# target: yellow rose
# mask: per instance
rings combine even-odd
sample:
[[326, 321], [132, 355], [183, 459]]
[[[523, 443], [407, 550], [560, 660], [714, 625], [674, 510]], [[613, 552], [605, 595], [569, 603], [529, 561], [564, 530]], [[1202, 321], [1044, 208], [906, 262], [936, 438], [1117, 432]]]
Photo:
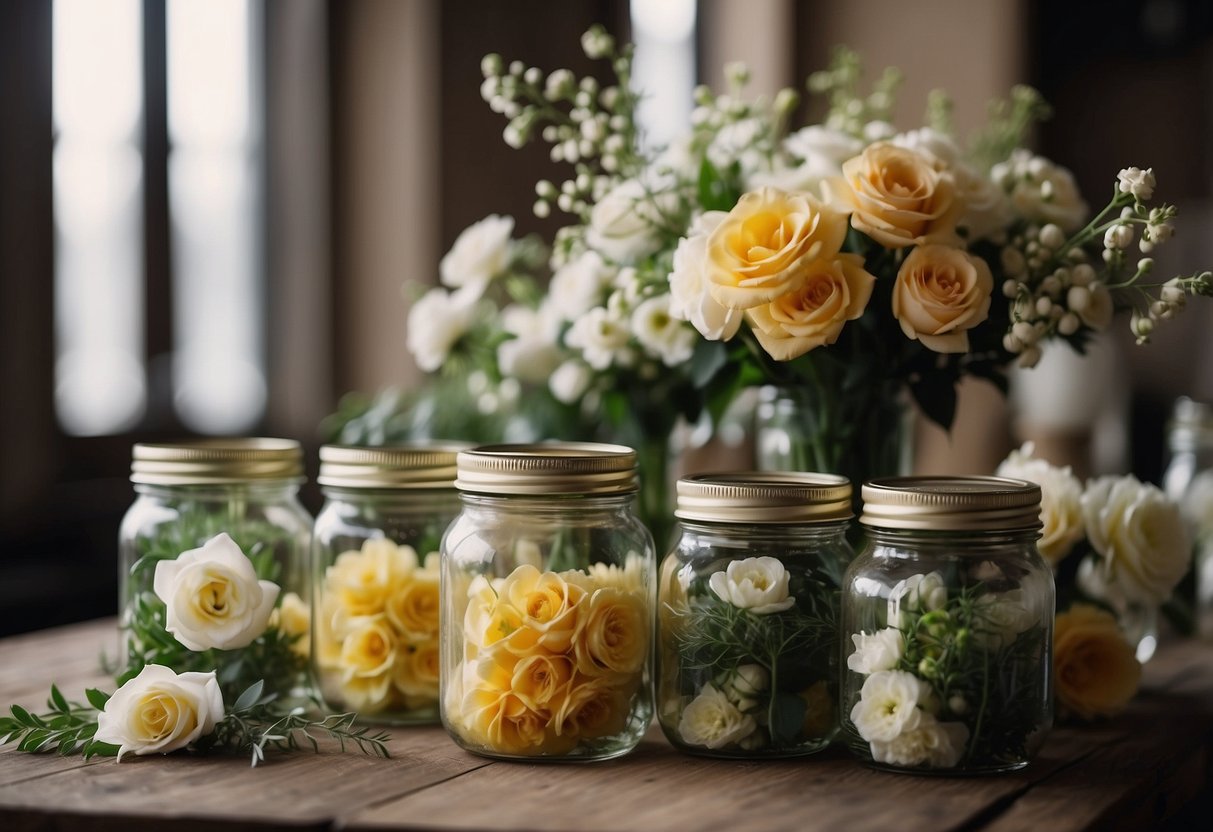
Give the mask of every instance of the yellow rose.
[[833, 701], [831, 697], [828, 684], [824, 681], [819, 681], [797, 694], [807, 704], [802, 729], [803, 736], [810, 738], [827, 738], [832, 735], [837, 724]]
[[604, 677], [582, 677], [578, 674], [569, 684], [568, 695], [551, 717], [557, 736], [591, 739], [611, 736], [620, 733], [626, 725], [631, 709], [631, 693], [635, 686], [620, 687], [609, 683]]
[[705, 271], [710, 294], [722, 306], [732, 309], [746, 309], [768, 303], [780, 296], [799, 287], [805, 280], [805, 265], [817, 259], [831, 259], [838, 254], [846, 236], [846, 217], [807, 194], [792, 194], [770, 187], [746, 193], [708, 237]]
[[461, 713], [452, 722], [466, 740], [494, 752], [525, 756], [565, 753], [577, 743], [574, 737], [558, 737], [550, 729], [550, 716], [545, 712], [530, 708], [521, 698], [510, 692], [502, 692], [488, 685], [478, 685], [469, 689], [464, 696]]
[[386, 615], [397, 633], [412, 640], [425, 640], [437, 636], [439, 624], [439, 575], [420, 569], [397, 585], [387, 598], [385, 604]]
[[839, 254], [834, 260], [817, 260], [807, 266], [804, 283], [767, 304], [748, 309], [746, 313], [758, 340], [766, 352], [775, 360], [791, 360], [817, 347], [832, 344], [837, 340], [846, 322], [860, 317], [866, 309], [876, 278], [863, 268], [863, 258], [855, 254]]
[[417, 555], [411, 547], [396, 545], [392, 540], [372, 539], [364, 542], [360, 551], [347, 551], [340, 554], [333, 565], [327, 568], [325, 579], [326, 590], [335, 594], [349, 616], [360, 616], [376, 615], [382, 612], [392, 588], [402, 582], [417, 566]]
[[851, 225], [887, 248], [900, 248], [905, 246], [957, 242], [955, 228], [964, 206], [951, 173], [940, 169], [940, 163], [932, 155], [878, 141], [842, 165], [843, 177], [825, 182], [826, 192], [837, 207], [851, 213]]
[[559, 704], [573, 673], [573, 666], [571, 660], [563, 656], [554, 656], [537, 653], [519, 660], [514, 666], [510, 685], [512, 693], [534, 710], [550, 709]]
[[508, 603], [521, 617], [521, 626], [508, 636], [508, 648], [522, 656], [530, 652], [536, 644], [553, 653], [560, 653], [569, 650], [577, 623], [577, 606], [586, 595], [585, 590], [552, 572], [541, 572], [531, 565], [523, 565], [516, 568], [504, 581], [500, 590], [501, 603]]
[[647, 653], [649, 636], [648, 617], [644, 602], [638, 594], [610, 588], [596, 590], [590, 597], [580, 618], [573, 642], [578, 671], [589, 676], [596, 676], [608, 673], [631, 674], [639, 670]]
[[[468, 591], [469, 602], [464, 615], [464, 638], [466, 647], [480, 649], [490, 646], [515, 632], [522, 624], [522, 615], [509, 604], [502, 600], [498, 587], [483, 576], [476, 576]], [[473, 649], [469, 656], [476, 655]]]
[[936, 245], [929, 245], [914, 249], [904, 261], [898, 273], [893, 291], [892, 310], [907, 337], [921, 341], [928, 349], [941, 353], [961, 353], [969, 350], [968, 331], [986, 319], [990, 308], [993, 279], [989, 268], [984, 261], [959, 249]]
[[436, 701], [438, 696], [440, 655], [437, 639], [431, 641], [414, 645], [399, 645], [393, 668], [393, 682], [398, 690], [407, 697], [420, 698]]
[[1054, 657], [1055, 689], [1058, 702], [1065, 710], [1083, 719], [1112, 715], [1122, 710], [1136, 693], [1140, 681], [1141, 667], [1135, 657], [1134, 649], [1125, 639], [1113, 615], [1093, 606], [1077, 604], [1056, 617], [1054, 640]]
[[310, 608], [297, 593], [290, 592], [283, 596], [279, 607], [271, 615], [268, 627], [277, 629], [286, 635], [295, 637], [291, 644], [291, 651], [305, 660], [310, 654]]
[[339, 659], [344, 679], [378, 677], [391, 669], [395, 657], [396, 639], [388, 623], [381, 617], [366, 617], [353, 620], [351, 624], [351, 631], [343, 641]]

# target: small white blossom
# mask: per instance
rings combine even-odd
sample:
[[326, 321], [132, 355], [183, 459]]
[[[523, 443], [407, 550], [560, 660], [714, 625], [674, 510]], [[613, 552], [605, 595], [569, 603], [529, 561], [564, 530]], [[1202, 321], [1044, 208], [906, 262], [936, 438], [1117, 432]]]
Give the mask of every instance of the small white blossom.
[[406, 345], [420, 369], [426, 372], [434, 372], [442, 366], [456, 342], [468, 332], [475, 317], [477, 296], [467, 293], [466, 288], [452, 294], [436, 286], [415, 302], [409, 311], [406, 333]]
[[637, 306], [631, 317], [631, 327], [636, 338], [647, 351], [668, 367], [675, 367], [689, 360], [693, 353], [696, 340], [695, 333], [678, 319], [671, 315], [671, 295], [661, 294], [647, 299]]
[[585, 362], [597, 370], [606, 370], [618, 361], [626, 361], [625, 357], [621, 354], [626, 348], [631, 335], [628, 328], [626, 319], [611, 313], [606, 307], [595, 307], [577, 319], [565, 336], [565, 342], [569, 347], [580, 351]]
[[1107, 229], [1104, 238], [1104, 247], [1110, 250], [1114, 249], [1119, 250], [1127, 249], [1132, 243], [1134, 238], [1134, 234], [1132, 226], [1125, 224], [1117, 224]]
[[514, 226], [514, 218], [507, 216], [491, 215], [462, 230], [449, 252], [442, 259], [440, 265], [440, 276], [443, 284], [452, 288], [476, 287], [475, 295], [479, 296], [490, 282], [504, 271], [510, 262], [510, 239]]
[[586, 364], [579, 360], [568, 360], [555, 369], [549, 380], [549, 388], [555, 398], [565, 404], [571, 404], [579, 400], [589, 387], [593, 375], [592, 371]]
[[1147, 201], [1152, 197], [1155, 184], [1155, 178], [1151, 167], [1143, 171], [1135, 166], [1120, 170], [1117, 176], [1118, 182], [1118, 188], [1121, 193], [1131, 193], [1137, 201]]
[[709, 683], [705, 685], [698, 695], [683, 709], [677, 729], [680, 737], [686, 744], [716, 749], [741, 741], [756, 730], [757, 724], [751, 716], [742, 713], [724, 694]]
[[888, 627], [873, 634], [857, 633], [850, 635], [856, 649], [847, 658], [847, 666], [851, 671], [866, 675], [876, 672], [894, 669], [901, 658], [905, 649], [904, 638], [900, 630], [893, 627]]
[[929, 696], [929, 687], [923, 683], [913, 674], [897, 670], [877, 671], [866, 678], [861, 690], [860, 700], [852, 708], [850, 718], [862, 738], [869, 742], [891, 742], [906, 731], [911, 731], [918, 727], [925, 713], [917, 706]]

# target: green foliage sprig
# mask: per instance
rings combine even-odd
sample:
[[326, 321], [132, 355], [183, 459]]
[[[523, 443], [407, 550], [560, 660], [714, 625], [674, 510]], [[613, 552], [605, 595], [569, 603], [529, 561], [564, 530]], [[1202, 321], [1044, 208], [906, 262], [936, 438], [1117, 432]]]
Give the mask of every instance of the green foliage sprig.
[[97, 715], [105, 707], [110, 695], [95, 689], [86, 690], [87, 705], [67, 700], [56, 686], [52, 685], [46, 713], [33, 713], [17, 705], [10, 706], [10, 716], [0, 718], [0, 746], [15, 742], [19, 751], [34, 753], [54, 751], [63, 756], [81, 753], [86, 760], [94, 756], [116, 756], [119, 747], [93, 739], [97, 728]]

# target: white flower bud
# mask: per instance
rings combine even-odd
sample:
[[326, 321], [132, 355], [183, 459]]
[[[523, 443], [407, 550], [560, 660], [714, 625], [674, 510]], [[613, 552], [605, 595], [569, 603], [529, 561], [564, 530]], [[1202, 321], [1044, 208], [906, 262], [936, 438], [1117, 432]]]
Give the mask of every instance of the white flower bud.
[[570, 138], [563, 143], [563, 154], [565, 159], [570, 162], [576, 162], [579, 158], [579, 146], [577, 140]]
[[[1047, 203], [1052, 201], [1055, 196], [1055, 185], [1051, 179], [1047, 179], [1041, 183], [1040, 192], [1042, 201]], [[1030, 365], [1023, 365], [1023, 359], [1021, 355], [1021, 366], [1035, 366], [1035, 361]]]
[[1019, 321], [1012, 325], [1011, 333], [1026, 347], [1034, 344], [1037, 339], [1036, 330], [1031, 324], [1025, 321]]
[[1150, 317], [1143, 315], [1135, 309], [1132, 314], [1130, 322], [1130, 330], [1136, 337], [1137, 343], [1141, 344], [1147, 342], [1155, 327], [1155, 323]]
[[509, 71], [512, 76], [520, 76], [525, 72], [526, 66], [519, 60], [514, 60], [509, 65]]
[[1017, 296], [1019, 289], [1020, 283], [1012, 278], [1007, 278], [1002, 285], [1002, 291], [1005, 297], [1009, 298], [1013, 298]]
[[1011, 332], [1007, 332], [1003, 338], [1003, 344], [1004, 348], [1007, 352], [1015, 354], [1020, 352], [1024, 348], [1024, 344]]
[[1056, 250], [1062, 247], [1066, 241], [1066, 236], [1060, 227], [1052, 223], [1048, 223], [1042, 228], [1039, 237], [1041, 243], [1051, 249]]
[[1145, 201], [1151, 199], [1156, 182], [1151, 168], [1143, 170], [1133, 166], [1120, 171], [1117, 176], [1118, 182], [1118, 190], [1123, 193], [1131, 193], [1137, 201]]
[[1075, 334], [1079, 329], [1081, 322], [1077, 315], [1071, 312], [1063, 315], [1058, 322], [1058, 331], [1063, 335], [1067, 336]]
[[1020, 368], [1029, 369], [1037, 365], [1041, 357], [1041, 351], [1039, 347], [1033, 345], [1025, 348], [1020, 354], [1017, 364]]
[[551, 149], [549, 153], [551, 161], [556, 162], [560, 162], [564, 160], [564, 152], [562, 144], [555, 144]]
[[582, 139], [578, 144], [580, 155], [584, 158], [589, 158], [593, 156], [595, 152], [595, 143], [586, 139]]
[[1173, 305], [1184, 305], [1186, 302], [1187, 294], [1180, 282], [1179, 278], [1173, 278], [1162, 285], [1160, 293], [1162, 300]]
[[1053, 298], [1057, 297], [1062, 287], [1062, 282], [1055, 274], [1047, 277], [1042, 280], [1040, 285], [1041, 291]]
[[625, 116], [619, 115], [615, 115], [610, 118], [609, 126], [612, 131], [621, 132], [628, 128], [628, 120]]
[[1132, 242], [1134, 238], [1133, 228], [1127, 224], [1118, 224], [1106, 229], [1104, 240], [1104, 245], [1105, 249], [1126, 249]]
[[1036, 299], [1035, 308], [1038, 314], [1042, 316], [1047, 316], [1052, 308], [1053, 304], [1050, 298], [1046, 296], [1042, 296]]
[[496, 78], [485, 78], [480, 87], [480, 95], [483, 100], [491, 104], [498, 91], [498, 83]]
[[1154, 243], [1144, 237], [1139, 242], [1139, 247], [1142, 253], [1148, 254], [1152, 252], [1154, 248]]
[[604, 170], [611, 172], [617, 171], [618, 165], [617, 156], [606, 154], [601, 157], [600, 162]]
[[1156, 319], [1167, 319], [1172, 318], [1170, 305], [1160, 300], [1155, 300], [1150, 304], [1149, 311], [1149, 317]]
[[562, 193], [557, 199], [557, 205], [563, 212], [571, 212], [573, 207], [573, 199], [568, 193]]
[[523, 77], [527, 84], [536, 85], [543, 78], [541, 70], [535, 67], [531, 67], [526, 70]]
[[535, 216], [539, 218], [547, 218], [550, 214], [550, 204], [544, 200], [537, 200], [534, 204], [532, 209]]

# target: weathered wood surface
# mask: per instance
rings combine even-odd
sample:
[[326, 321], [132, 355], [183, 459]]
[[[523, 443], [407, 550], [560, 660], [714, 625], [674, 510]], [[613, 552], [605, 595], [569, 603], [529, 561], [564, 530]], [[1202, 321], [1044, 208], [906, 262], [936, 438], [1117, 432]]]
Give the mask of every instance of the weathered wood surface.
[[[528, 765], [486, 761], [457, 749], [439, 728], [394, 730], [389, 761], [333, 752], [276, 756], [252, 771], [244, 758], [174, 756], [90, 761], [0, 750], [0, 831], [80, 830], [310, 829], [640, 830], [720, 828], [738, 830], [976, 830], [1213, 829], [1213, 645], [1187, 642], [1168, 645], [1147, 668], [1145, 688], [1126, 715], [1097, 725], [1054, 730], [1036, 763], [1021, 773], [989, 778], [920, 777], [880, 773], [856, 764], [839, 748], [806, 760], [758, 764], [700, 759], [677, 754], [655, 730], [635, 753], [615, 761], [582, 765]], [[111, 687], [97, 664], [101, 649], [114, 643], [112, 622], [104, 621], [0, 640], [0, 703], [40, 706], [54, 680], [70, 698], [81, 698], [85, 686]]]

